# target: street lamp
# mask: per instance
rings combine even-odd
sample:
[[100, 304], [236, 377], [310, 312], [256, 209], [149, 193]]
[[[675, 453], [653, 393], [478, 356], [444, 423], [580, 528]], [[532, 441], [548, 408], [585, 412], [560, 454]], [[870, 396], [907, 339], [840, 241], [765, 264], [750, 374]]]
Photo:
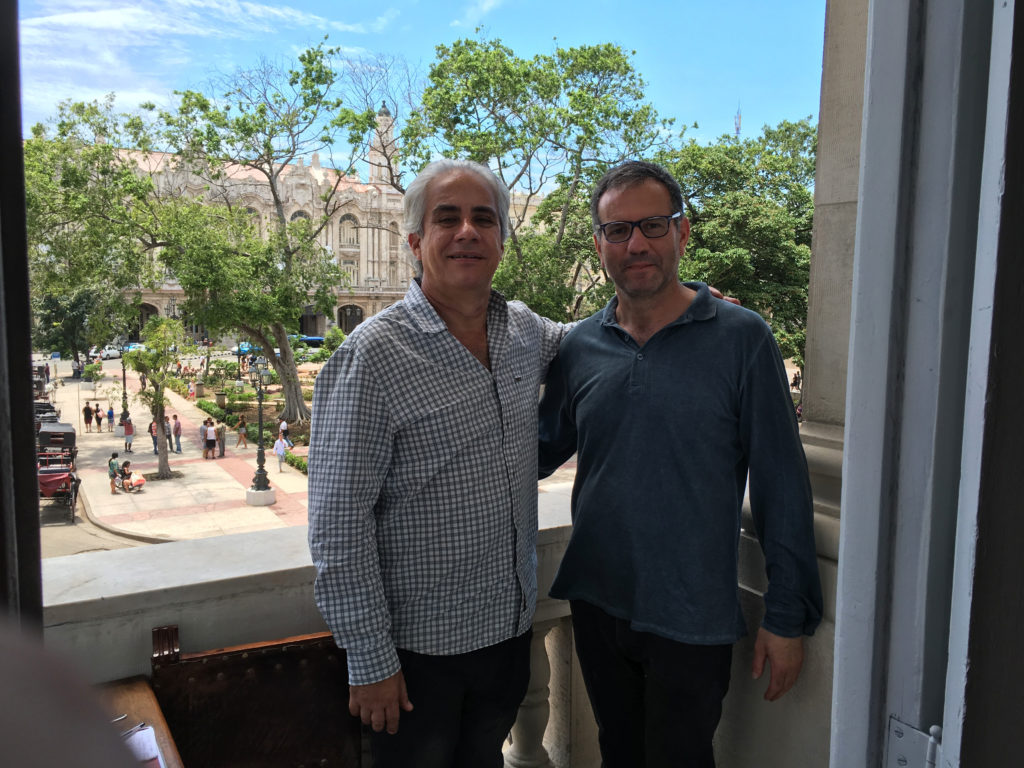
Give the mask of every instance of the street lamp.
[[120, 354], [120, 360], [122, 368], [122, 403], [121, 424], [124, 425], [130, 417], [128, 406], [126, 375], [125, 353], [127, 345], [127, 336], [120, 336], [117, 338]]
[[172, 319], [178, 319], [176, 312], [176, 296], [170, 296], [165, 305], [165, 316]]
[[265, 469], [265, 456], [263, 440], [263, 410], [264, 388], [264, 376], [267, 371], [267, 363], [264, 357], [259, 357], [249, 368], [250, 381], [256, 390], [257, 394], [258, 414], [257, 469], [253, 479], [252, 491], [265, 491], [270, 489], [267, 473]]

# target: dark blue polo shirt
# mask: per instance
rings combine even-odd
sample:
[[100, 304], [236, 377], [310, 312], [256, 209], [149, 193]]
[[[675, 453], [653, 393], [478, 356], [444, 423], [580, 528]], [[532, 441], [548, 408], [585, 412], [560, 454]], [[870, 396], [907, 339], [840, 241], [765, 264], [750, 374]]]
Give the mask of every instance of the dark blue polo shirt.
[[785, 637], [812, 633], [822, 617], [822, 599], [813, 533], [812, 494], [783, 362], [768, 325], [754, 312], [713, 298], [704, 283], [690, 283], [699, 292], [687, 311], [640, 347], [615, 320], [616, 299], [576, 327], [564, 340], [549, 374], [540, 412], [540, 473], [545, 477], [576, 451], [578, 464], [572, 498], [573, 535], [551, 590], [552, 597], [584, 600], [644, 631], [695, 645], [732, 643], [746, 633], [738, 599], [737, 566], [741, 508], [749, 470], [749, 490], [756, 531], [766, 558], [769, 581], [764, 628]]

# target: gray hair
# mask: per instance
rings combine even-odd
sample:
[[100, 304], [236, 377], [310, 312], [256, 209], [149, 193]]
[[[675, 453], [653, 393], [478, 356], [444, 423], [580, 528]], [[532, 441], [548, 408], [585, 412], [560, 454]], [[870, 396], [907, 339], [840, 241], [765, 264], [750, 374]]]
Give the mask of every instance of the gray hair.
[[670, 173], [660, 166], [644, 161], [627, 161], [607, 171], [597, 183], [591, 196], [590, 211], [595, 235], [599, 230], [600, 221], [598, 211], [600, 199], [608, 190], [634, 186], [652, 180], [664, 186], [669, 195], [672, 209], [670, 213], [683, 212], [682, 192], [678, 183]]
[[403, 242], [406, 255], [414, 269], [417, 277], [422, 277], [422, 265], [409, 248], [407, 240], [410, 233], [422, 236], [427, 192], [430, 183], [438, 177], [454, 172], [466, 172], [476, 174], [488, 187], [492, 193], [498, 210], [501, 244], [505, 243], [511, 228], [509, 215], [510, 195], [508, 188], [487, 166], [469, 160], [442, 158], [430, 163], [420, 172], [406, 190], [403, 199], [403, 217], [402, 226]]

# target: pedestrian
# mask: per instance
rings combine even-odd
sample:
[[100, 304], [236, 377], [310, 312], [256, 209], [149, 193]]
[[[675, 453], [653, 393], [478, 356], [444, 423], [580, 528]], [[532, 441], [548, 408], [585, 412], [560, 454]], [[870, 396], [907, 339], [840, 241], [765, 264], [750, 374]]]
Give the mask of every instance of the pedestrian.
[[100, 406], [98, 402], [95, 405], [93, 410], [96, 423], [96, 432], [103, 432], [103, 421], [104, 413]]
[[179, 454], [182, 453], [181, 444], [182, 424], [177, 414], [174, 414], [173, 419], [172, 432], [175, 443], [175, 453]]
[[108, 405], [107, 416], [107, 431], [112, 433], [114, 425], [114, 411], [112, 405]]
[[134, 437], [135, 427], [129, 415], [124, 421], [124, 430], [125, 452], [128, 453], [133, 453], [132, 446]]
[[179, 379], [182, 374], [182, 364], [180, 359], [175, 361], [176, 367], [176, 375]]
[[239, 420], [236, 428], [237, 432], [236, 448], [241, 444], [242, 448], [247, 448], [247, 424], [244, 415], [239, 417]]
[[282, 419], [279, 425], [279, 432], [284, 439], [287, 444], [289, 448], [294, 447], [294, 443], [290, 440], [289, 435], [288, 421]]
[[203, 450], [203, 457], [204, 459], [208, 458], [207, 442], [206, 442], [208, 426], [206, 420], [201, 422], [199, 429], [200, 437], [200, 443]]
[[771, 676], [763, 698], [774, 702], [796, 682], [803, 660], [803, 635], [812, 634], [821, 619], [823, 606], [813, 529], [813, 506], [809, 478], [782, 359], [769, 326], [754, 312], [713, 298], [706, 284], [679, 282], [679, 266], [690, 232], [679, 185], [666, 170], [650, 163], [632, 161], [613, 168], [600, 179], [590, 200], [594, 240], [603, 270], [616, 289], [605, 308], [576, 326], [563, 341], [549, 371], [539, 413], [539, 470], [544, 477], [575, 453], [578, 460], [571, 505], [573, 531], [549, 594], [569, 601], [580, 671], [596, 718], [603, 766], [677, 766], [711, 768], [715, 765], [712, 742], [730, 680], [732, 645], [746, 633], [737, 587], [737, 544], [746, 489], [768, 576], [763, 620], [754, 643], [753, 677], [760, 678], [767, 661]]
[[118, 452], [113, 452], [108, 462], [108, 475], [111, 493], [116, 495], [117, 491], [115, 483], [119, 471], [118, 458]]
[[170, 417], [165, 415], [163, 427], [168, 446], [168, 450], [169, 452], [174, 450], [172, 427], [170, 421]]
[[193, 381], [189, 379], [187, 386], [187, 399], [195, 401], [195, 386]]
[[140, 391], [145, 390], [147, 382], [147, 378], [145, 372], [139, 374], [140, 387]]
[[225, 457], [226, 425], [218, 419], [215, 430], [215, 434], [217, 445], [217, 453], [218, 457]]
[[44, 367], [45, 382], [49, 384], [51, 375], [49, 363], [47, 362]]
[[153, 453], [158, 455], [158, 427], [157, 423], [155, 419], [153, 419], [150, 424], [148, 429], [152, 439], [153, 443]]
[[85, 430], [87, 433], [92, 431], [93, 410], [87, 401], [82, 411], [85, 425]]
[[279, 473], [283, 472], [283, 466], [285, 459], [287, 447], [286, 440], [280, 432], [273, 446], [273, 453], [277, 456], [279, 464]]
[[216, 458], [215, 452], [216, 446], [216, 434], [213, 419], [209, 418], [205, 422], [207, 427], [206, 434], [206, 450], [208, 454], [208, 458], [212, 459]]

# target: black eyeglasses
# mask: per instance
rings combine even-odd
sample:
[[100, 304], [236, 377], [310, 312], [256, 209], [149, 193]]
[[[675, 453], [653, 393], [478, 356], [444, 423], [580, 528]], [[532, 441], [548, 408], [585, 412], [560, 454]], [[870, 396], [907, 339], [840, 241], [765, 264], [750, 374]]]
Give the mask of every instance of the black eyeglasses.
[[682, 216], [681, 211], [668, 216], [652, 216], [636, 221], [613, 221], [598, 225], [597, 229], [600, 230], [605, 240], [610, 243], [620, 243], [629, 240], [635, 228], [639, 228], [644, 236], [651, 239], [663, 237], [668, 233], [671, 221]]

